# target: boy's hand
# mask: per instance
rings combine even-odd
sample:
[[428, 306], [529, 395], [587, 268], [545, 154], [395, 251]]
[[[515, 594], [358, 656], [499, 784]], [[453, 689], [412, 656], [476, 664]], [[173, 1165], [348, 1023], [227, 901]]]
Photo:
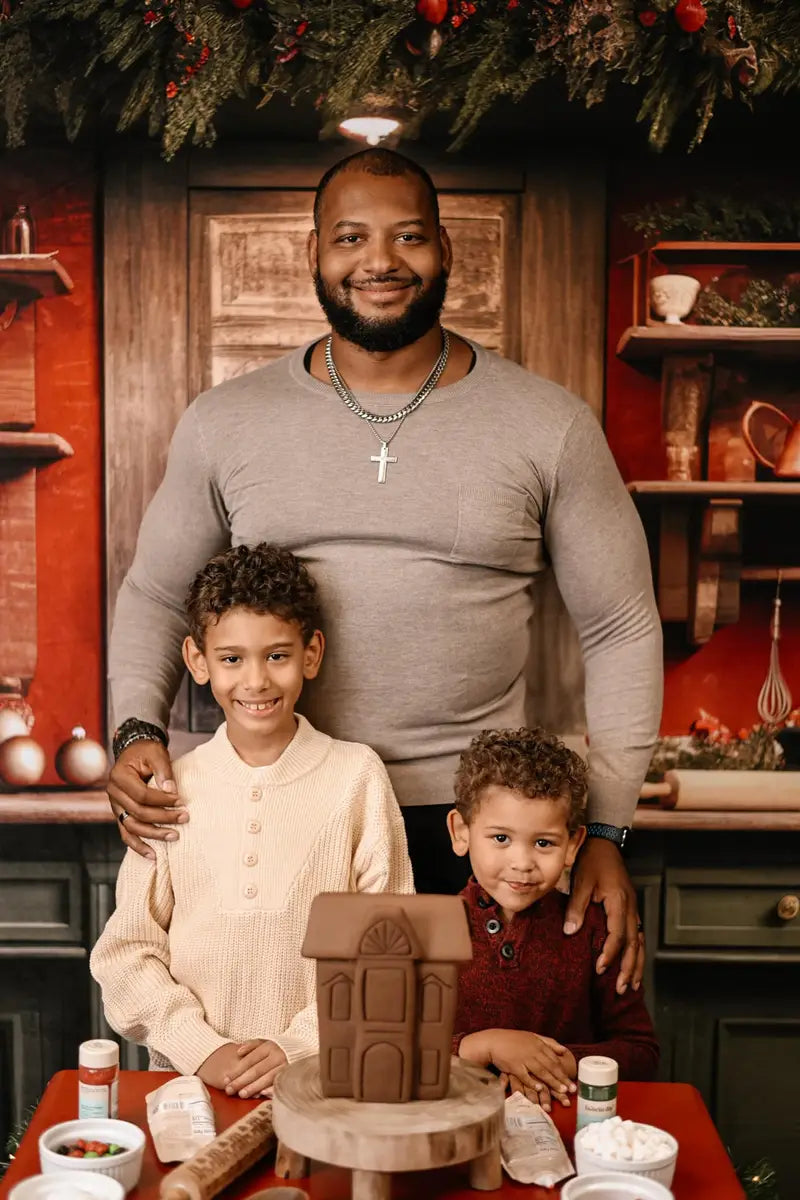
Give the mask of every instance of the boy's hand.
[[278, 1045], [270, 1040], [254, 1039], [238, 1046], [235, 1066], [228, 1074], [225, 1080], [225, 1091], [230, 1095], [237, 1094], [242, 1098], [249, 1098], [262, 1092], [270, 1087], [279, 1071], [287, 1062], [286, 1055]]
[[545, 1085], [555, 1093], [565, 1094], [576, 1090], [573, 1081], [577, 1074], [577, 1065], [571, 1052], [551, 1038], [524, 1031], [501, 1029], [492, 1029], [465, 1036], [459, 1047], [459, 1056], [486, 1066], [492, 1064], [505, 1074], [519, 1079], [524, 1087], [536, 1089], [537, 1082]]
[[[501, 1074], [500, 1079], [510, 1093], [519, 1092], [534, 1103], [538, 1103], [547, 1113], [551, 1111], [553, 1096], [549, 1088], [540, 1081], [534, 1080], [532, 1085], [526, 1085], [517, 1077], [513, 1075]], [[566, 1093], [556, 1093], [555, 1098], [565, 1107], [570, 1107], [570, 1099]]]
[[237, 1043], [229, 1042], [224, 1045], [207, 1057], [198, 1069], [196, 1073], [201, 1080], [208, 1085], [224, 1091], [227, 1079], [240, 1062]]

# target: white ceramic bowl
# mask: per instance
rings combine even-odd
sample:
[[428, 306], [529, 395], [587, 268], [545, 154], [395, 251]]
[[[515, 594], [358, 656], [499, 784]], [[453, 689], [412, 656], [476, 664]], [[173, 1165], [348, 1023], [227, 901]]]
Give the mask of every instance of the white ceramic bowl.
[[630, 1173], [612, 1172], [577, 1176], [561, 1187], [561, 1200], [674, 1200], [673, 1193], [666, 1187], [657, 1181]]
[[[87, 1118], [64, 1122], [51, 1127], [42, 1134], [39, 1140], [39, 1151], [41, 1170], [45, 1174], [79, 1171], [107, 1176], [119, 1182], [127, 1193], [137, 1185], [141, 1171], [145, 1141], [145, 1134], [137, 1125], [116, 1119]], [[89, 1159], [69, 1158], [56, 1152], [58, 1146], [78, 1140], [97, 1140], [124, 1146], [126, 1150], [114, 1157]]]
[[121, 1183], [106, 1175], [88, 1171], [65, 1171], [46, 1175], [42, 1174], [30, 1177], [20, 1182], [9, 1191], [8, 1200], [85, 1200], [124, 1200], [125, 1191]]
[[667, 1188], [671, 1185], [675, 1170], [678, 1151], [678, 1142], [672, 1135], [653, 1126], [637, 1122], [639, 1127], [652, 1132], [657, 1132], [670, 1146], [670, 1151], [661, 1158], [636, 1162], [605, 1158], [584, 1147], [583, 1142], [591, 1125], [586, 1126], [575, 1134], [574, 1153], [576, 1169], [579, 1176], [603, 1173], [614, 1173], [631, 1174], [658, 1182]]

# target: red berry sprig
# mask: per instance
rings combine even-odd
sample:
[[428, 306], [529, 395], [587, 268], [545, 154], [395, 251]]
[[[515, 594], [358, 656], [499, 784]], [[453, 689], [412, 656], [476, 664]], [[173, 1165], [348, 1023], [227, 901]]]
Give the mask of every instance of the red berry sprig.
[[693, 33], [698, 31], [706, 24], [708, 17], [707, 11], [702, 0], [678, 0], [673, 11], [677, 23], [682, 30], [687, 33]]

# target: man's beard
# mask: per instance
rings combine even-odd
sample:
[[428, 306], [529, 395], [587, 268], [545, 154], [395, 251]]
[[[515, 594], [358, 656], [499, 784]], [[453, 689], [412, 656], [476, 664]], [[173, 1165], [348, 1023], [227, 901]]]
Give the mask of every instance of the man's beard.
[[[345, 280], [335, 289], [328, 286], [317, 269], [314, 278], [316, 295], [332, 329], [341, 337], [369, 352], [389, 352], [398, 350], [419, 340], [437, 323], [446, 297], [448, 274], [443, 269], [424, 291], [420, 291], [400, 316], [384, 318], [366, 318], [359, 315], [352, 304], [352, 284]], [[392, 276], [374, 277], [373, 282], [391, 282]], [[423, 282], [415, 275], [412, 285], [418, 289]]]

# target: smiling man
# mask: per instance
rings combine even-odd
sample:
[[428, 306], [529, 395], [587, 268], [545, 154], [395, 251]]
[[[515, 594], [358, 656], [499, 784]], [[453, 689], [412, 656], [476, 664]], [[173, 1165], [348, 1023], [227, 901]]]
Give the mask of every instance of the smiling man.
[[[146, 853], [141, 837], [174, 838], [185, 815], [176, 804], [164, 731], [181, 672], [182, 596], [197, 567], [225, 546], [270, 540], [291, 549], [309, 565], [319, 584], [328, 638], [326, 666], [304, 696], [304, 712], [333, 737], [369, 743], [385, 761], [404, 812], [418, 890], [459, 890], [464, 871], [453, 871], [445, 822], [455, 766], [469, 740], [484, 728], [523, 724], [533, 578], [551, 565], [582, 640], [590, 746], [590, 834], [578, 858], [567, 927], [579, 926], [591, 897], [605, 903], [611, 935], [598, 969], [604, 970], [624, 945], [619, 988], [642, 977], [643, 957], [634, 893], [620, 853], [657, 731], [661, 699], [661, 638], [643, 532], [596, 419], [583, 403], [560, 388], [446, 330], [439, 324], [453, 255], [431, 180], [417, 164], [389, 150], [368, 150], [337, 163], [319, 183], [307, 255], [317, 294], [331, 326], [331, 335], [264, 368], [211, 389], [189, 406], [174, 434], [165, 477], [143, 520], [134, 562], [120, 592], [111, 642], [110, 671], [117, 732], [109, 793], [127, 845]], [[143, 781], [153, 774], [167, 788], [160, 808]]]

